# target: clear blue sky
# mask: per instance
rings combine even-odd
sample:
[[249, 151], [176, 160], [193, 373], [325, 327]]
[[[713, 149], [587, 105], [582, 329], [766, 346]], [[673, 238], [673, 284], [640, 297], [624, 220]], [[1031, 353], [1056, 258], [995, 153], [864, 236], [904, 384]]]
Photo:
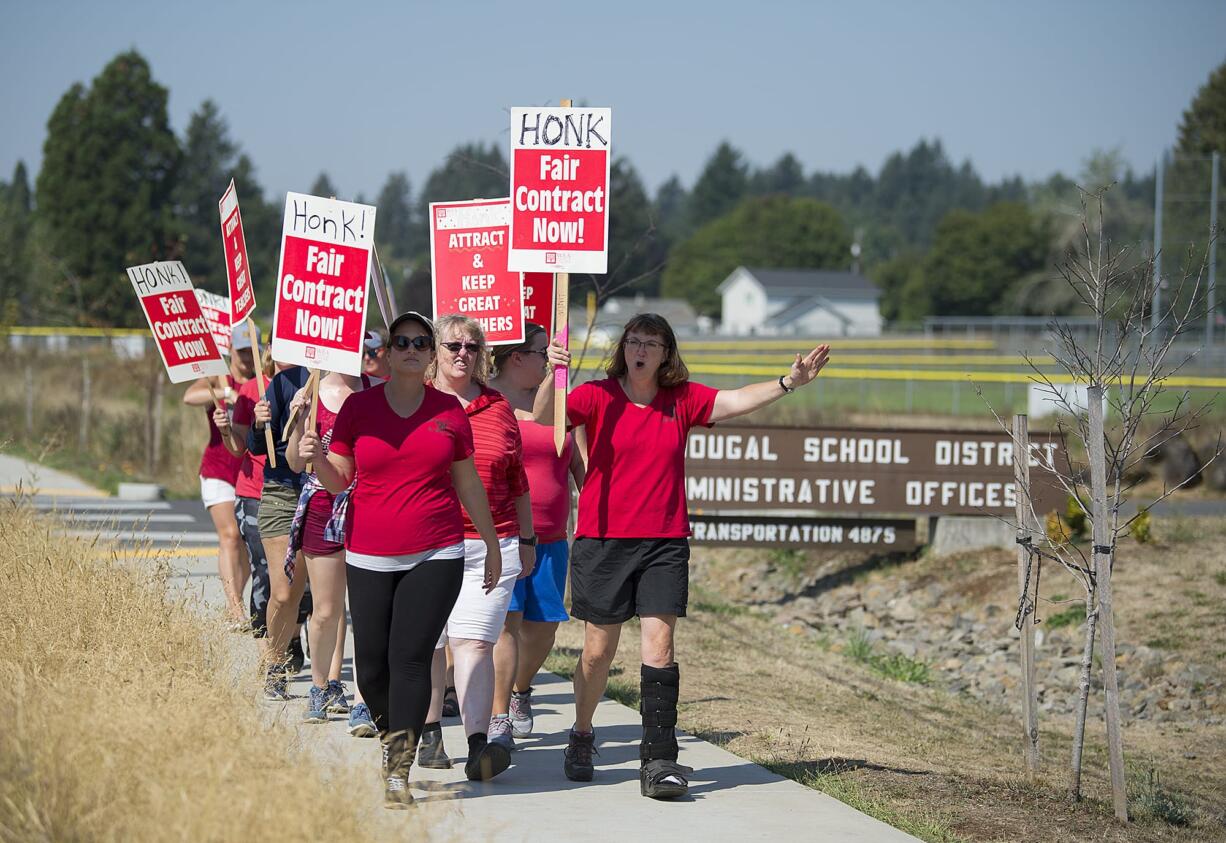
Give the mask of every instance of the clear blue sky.
[[506, 142], [507, 108], [573, 98], [614, 109], [614, 151], [629, 156], [651, 190], [675, 172], [688, 186], [720, 139], [728, 139], [758, 165], [792, 150], [808, 169], [848, 171], [860, 163], [875, 172], [889, 153], [912, 146], [920, 137], [940, 137], [955, 162], [967, 157], [987, 180], [1016, 173], [1033, 180], [1059, 170], [1073, 176], [1092, 149], [1118, 147], [1133, 166], [1146, 170], [1174, 137], [1182, 111], [1226, 53], [1226, 1], [1098, 2], [758, 2], [493, 3], [486, 0], [429, 3], [203, 2], [0, 2], [0, 115], [0, 178], [7, 178], [18, 158], [37, 170], [48, 117], [60, 95], [75, 81], [90, 81], [115, 53], [134, 46], [148, 58], [157, 79], [169, 88], [171, 122], [179, 133], [204, 98], [215, 99], [270, 195], [307, 188], [321, 169], [329, 172], [341, 196], [374, 195], [391, 169], [406, 169], [415, 187], [456, 143], [473, 140]]

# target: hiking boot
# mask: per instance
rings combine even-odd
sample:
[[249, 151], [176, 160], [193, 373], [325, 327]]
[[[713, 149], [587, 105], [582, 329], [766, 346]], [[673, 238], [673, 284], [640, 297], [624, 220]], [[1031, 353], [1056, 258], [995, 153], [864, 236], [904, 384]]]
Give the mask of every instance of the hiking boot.
[[450, 718], [459, 717], [460, 712], [457, 692], [455, 686], [450, 686], [445, 689], [445, 693], [442, 708], [442, 716]]
[[362, 738], [373, 737], [376, 733], [376, 727], [370, 715], [368, 707], [363, 703], [357, 703], [351, 708], [348, 724], [348, 731], [351, 736]]
[[465, 765], [465, 775], [471, 781], [488, 781], [507, 769], [510, 765], [510, 754], [504, 745], [489, 742], [487, 736], [483, 734], [469, 735], [469, 756]]
[[285, 670], [289, 676], [286, 678], [292, 678], [302, 671], [305, 661], [305, 656], [302, 643], [301, 638], [297, 637], [293, 637], [290, 641], [287, 650], [287, 658]]
[[431, 769], [452, 769], [452, 762], [444, 748], [442, 732], [439, 723], [425, 725], [421, 741], [417, 752], [416, 761], [419, 767]]
[[508, 715], [498, 715], [491, 717], [487, 733], [489, 742], [501, 745], [509, 752], [515, 749], [512, 724]]
[[275, 664], [268, 667], [264, 688], [264, 699], [271, 701], [288, 701], [290, 697], [287, 688], [287, 683], [283, 665]]
[[408, 774], [414, 759], [415, 748], [408, 730], [387, 734], [383, 739], [385, 786], [385, 794], [384, 807], [390, 809], [404, 809], [410, 807], [415, 803], [409, 788]]
[[564, 756], [564, 773], [569, 780], [583, 782], [592, 781], [594, 773], [592, 754], [599, 754], [596, 750], [594, 744], [594, 732], [580, 733], [572, 729], [569, 733], [568, 742]]
[[534, 725], [534, 720], [531, 702], [532, 689], [530, 686], [526, 691], [520, 692], [512, 691], [509, 708], [509, 716], [512, 727], [512, 735], [516, 738], [525, 738], [530, 736]]
[[329, 680], [327, 688], [328, 699], [326, 705], [326, 711], [330, 713], [345, 714], [349, 714], [350, 708], [347, 698], [347, 692], [345, 686], [337, 680]]
[[307, 707], [303, 717], [303, 723], [327, 723], [327, 706], [329, 698], [329, 690], [312, 685], [309, 691]]

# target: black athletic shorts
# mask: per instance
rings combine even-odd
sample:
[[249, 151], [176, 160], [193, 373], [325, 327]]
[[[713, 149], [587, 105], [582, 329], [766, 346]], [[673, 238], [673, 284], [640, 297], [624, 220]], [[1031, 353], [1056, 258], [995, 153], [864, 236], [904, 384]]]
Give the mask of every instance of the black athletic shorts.
[[668, 615], [685, 616], [688, 601], [689, 547], [687, 539], [664, 539], [658, 538], [622, 539], [576, 538], [571, 549], [571, 578], [572, 616], [596, 624], [617, 624], [641, 615]]

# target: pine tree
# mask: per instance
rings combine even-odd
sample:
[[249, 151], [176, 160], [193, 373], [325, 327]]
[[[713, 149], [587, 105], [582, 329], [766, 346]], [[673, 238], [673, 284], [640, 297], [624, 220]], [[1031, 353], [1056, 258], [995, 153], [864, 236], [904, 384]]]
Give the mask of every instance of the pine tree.
[[730, 212], [748, 193], [748, 169], [740, 152], [725, 141], [721, 143], [707, 162], [691, 193], [688, 205], [688, 220], [691, 231]]

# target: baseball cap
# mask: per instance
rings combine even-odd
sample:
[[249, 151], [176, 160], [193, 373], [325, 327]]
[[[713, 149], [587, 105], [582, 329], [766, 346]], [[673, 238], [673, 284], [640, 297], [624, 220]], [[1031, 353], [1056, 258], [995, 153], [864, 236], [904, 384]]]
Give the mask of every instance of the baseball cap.
[[432, 339], [435, 337], [434, 327], [432, 321], [423, 315], [415, 311], [406, 311], [394, 319], [388, 328], [389, 343], [391, 337], [400, 326], [410, 321], [415, 322], [423, 328]]
[[[251, 333], [245, 321], [231, 327], [231, 350], [239, 350], [251, 348]], [[260, 331], [258, 326], [254, 326], [257, 342], [260, 340]]]
[[364, 341], [364, 347], [366, 350], [373, 351], [386, 346], [387, 340], [382, 331], [375, 329], [371, 329], [366, 334]]

